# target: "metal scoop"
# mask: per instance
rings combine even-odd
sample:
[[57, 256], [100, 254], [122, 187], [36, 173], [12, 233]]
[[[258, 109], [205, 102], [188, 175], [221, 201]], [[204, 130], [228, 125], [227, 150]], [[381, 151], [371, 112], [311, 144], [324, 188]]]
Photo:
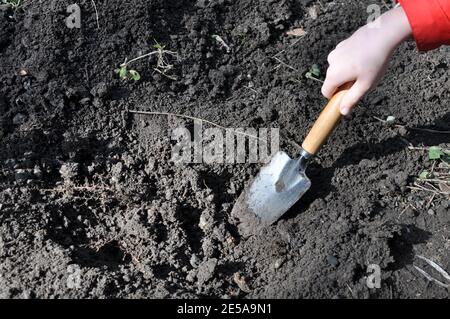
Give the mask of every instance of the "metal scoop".
[[267, 165], [263, 167], [257, 176], [241, 194], [234, 206], [232, 212], [232, 216], [237, 217], [240, 221], [239, 227], [242, 233], [247, 234], [253, 233], [262, 226], [271, 224], [277, 220], [297, 202], [310, 187], [311, 183], [305, 172], [308, 162], [320, 149], [339, 122], [342, 117], [339, 108], [342, 98], [354, 83], [347, 83], [339, 88], [320, 115], [302, 145], [302, 150], [296, 159], [291, 159], [286, 153], [281, 151], [275, 154]]

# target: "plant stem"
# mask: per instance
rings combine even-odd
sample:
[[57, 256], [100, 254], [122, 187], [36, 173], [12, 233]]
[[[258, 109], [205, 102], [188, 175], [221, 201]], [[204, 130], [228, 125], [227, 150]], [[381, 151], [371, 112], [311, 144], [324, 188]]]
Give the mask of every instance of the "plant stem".
[[324, 83], [324, 81], [317, 78], [309, 74], [306, 74], [305, 77], [309, 79], [314, 80], [321, 83]]
[[159, 51], [152, 51], [152, 52], [139, 56], [129, 61], [125, 60], [125, 62], [120, 65], [121, 67], [129, 65], [131, 63], [147, 57], [154, 55], [159, 53]]

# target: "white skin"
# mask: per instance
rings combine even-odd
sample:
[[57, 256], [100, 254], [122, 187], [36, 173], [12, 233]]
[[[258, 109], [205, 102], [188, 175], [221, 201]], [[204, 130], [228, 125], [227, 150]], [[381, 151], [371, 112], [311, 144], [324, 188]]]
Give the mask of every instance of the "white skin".
[[329, 68], [328, 68], [325, 81], [322, 87], [322, 92], [324, 96], [330, 99], [338, 87], [348, 82], [354, 81], [355, 83], [345, 96], [340, 106], [340, 110], [343, 115], [348, 115], [359, 100], [371, 89], [378, 83], [386, 71], [389, 61], [397, 47], [412, 35], [412, 31], [406, 15], [401, 7], [397, 7], [380, 16], [377, 20], [358, 29], [352, 36], [338, 44], [328, 57]]

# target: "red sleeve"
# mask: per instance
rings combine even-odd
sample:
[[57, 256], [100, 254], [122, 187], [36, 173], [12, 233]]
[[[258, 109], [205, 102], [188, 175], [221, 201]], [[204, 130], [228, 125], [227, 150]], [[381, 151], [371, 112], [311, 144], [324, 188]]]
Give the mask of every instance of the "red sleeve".
[[411, 26], [417, 46], [420, 51], [426, 51], [434, 49], [442, 45], [450, 45], [450, 0], [398, 0], [406, 14]]

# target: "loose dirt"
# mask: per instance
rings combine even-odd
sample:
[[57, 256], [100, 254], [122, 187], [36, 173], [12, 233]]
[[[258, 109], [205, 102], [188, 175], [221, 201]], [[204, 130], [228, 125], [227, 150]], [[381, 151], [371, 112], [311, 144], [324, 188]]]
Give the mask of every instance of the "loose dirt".
[[[361, 104], [350, 118], [343, 121], [308, 171], [313, 187], [279, 222], [248, 238], [239, 233], [238, 221], [229, 214], [245, 183], [258, 172], [261, 164], [175, 164], [170, 161], [173, 142], [169, 133], [178, 126], [192, 127], [192, 120], [174, 117], [131, 114], [126, 110], [160, 111], [195, 116], [228, 127], [281, 128], [281, 147], [292, 155], [297, 151], [293, 142], [300, 143], [326, 102], [320, 93], [320, 84], [303, 76], [316, 62], [325, 71], [327, 54], [340, 41], [366, 22], [368, 2], [291, 0], [265, 1], [96, 0], [100, 28], [91, 1], [81, 1], [81, 29], [68, 29], [64, 21], [71, 1], [26, 1], [17, 11], [0, 6], [0, 296], [8, 298], [114, 297], [139, 298], [221, 297], [226, 298], [448, 298], [448, 291], [426, 280], [414, 269], [413, 264], [433, 272], [413, 256], [421, 254], [450, 270], [450, 218], [448, 197], [408, 189], [422, 170], [432, 168], [425, 151], [408, 149], [408, 145], [420, 146], [449, 145], [449, 135], [386, 126], [373, 118], [392, 116], [407, 126], [450, 131], [448, 58], [449, 48], [418, 55], [413, 42], [405, 43], [398, 51], [383, 82]], [[139, 60], [130, 66], [142, 75], [138, 82], [123, 82], [113, 71], [125, 61], [154, 50], [155, 40], [179, 57], [166, 57], [172, 66], [170, 77], [155, 71], [156, 57]], [[380, 289], [369, 289], [366, 283], [367, 267], [372, 264], [380, 265], [382, 281]], [[288, 30], [301, 27], [308, 33], [301, 37], [285, 35]], [[219, 35], [231, 50], [220, 44], [213, 35]]]

